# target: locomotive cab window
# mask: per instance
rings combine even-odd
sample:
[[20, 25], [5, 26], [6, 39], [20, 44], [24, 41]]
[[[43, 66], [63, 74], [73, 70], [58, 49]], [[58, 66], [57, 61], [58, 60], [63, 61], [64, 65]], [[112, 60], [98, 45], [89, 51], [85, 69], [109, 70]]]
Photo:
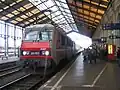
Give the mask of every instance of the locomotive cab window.
[[38, 31], [30, 31], [32, 32], [28, 32], [25, 36], [25, 39], [23, 40], [36, 40], [37, 38]]
[[43, 31], [38, 33], [40, 34], [37, 36], [39, 36], [38, 40], [46, 40], [44, 41], [48, 40], [52, 40], [52, 31]]
[[26, 40], [38, 40], [43, 41], [52, 40], [52, 31], [30, 31], [30, 32], [26, 34], [25, 39]]

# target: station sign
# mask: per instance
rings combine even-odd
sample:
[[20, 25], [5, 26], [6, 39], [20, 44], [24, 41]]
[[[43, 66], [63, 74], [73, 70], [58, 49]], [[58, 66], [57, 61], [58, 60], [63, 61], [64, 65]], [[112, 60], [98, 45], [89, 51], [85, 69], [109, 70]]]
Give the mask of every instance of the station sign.
[[95, 41], [99, 43], [103, 43], [107, 42], [107, 37], [102, 37], [98, 39], [92, 39], [92, 41]]
[[107, 23], [109, 24], [105, 24], [102, 26], [103, 30], [116, 30], [120, 29], [120, 23]]
[[115, 35], [111, 35], [110, 34], [109, 39], [120, 39], [120, 36]]

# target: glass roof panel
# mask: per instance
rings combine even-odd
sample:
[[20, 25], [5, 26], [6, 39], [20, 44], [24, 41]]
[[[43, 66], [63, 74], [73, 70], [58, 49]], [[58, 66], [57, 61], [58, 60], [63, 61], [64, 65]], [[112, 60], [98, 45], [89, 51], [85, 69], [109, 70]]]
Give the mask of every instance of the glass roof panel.
[[21, 7], [20, 8], [16, 10], [21, 11], [23, 11], [21, 12], [25, 11], [25, 8]]
[[101, 16], [100, 15], [96, 15], [96, 18], [101, 19]]
[[16, 0], [17, 3], [22, 1], [24, 0]]
[[46, 15], [42, 14], [41, 14], [37, 17], [41, 18]]
[[89, 12], [84, 10], [84, 14], [89, 15]]
[[28, 24], [31, 23], [27, 21], [23, 23]]
[[44, 3], [41, 4], [37, 6], [40, 10], [46, 10], [47, 8], [44, 4]]
[[10, 18], [14, 16], [14, 15], [9, 13], [10, 14], [5, 15]]
[[12, 4], [9, 5], [12, 6], [16, 4], [14, 1]]
[[82, 9], [78, 9], [79, 12], [82, 13], [83, 13], [83, 10]]
[[30, 3], [23, 6], [23, 7], [27, 9], [32, 7], [34, 6]]
[[65, 10], [61, 7], [59, 7], [61, 11], [63, 11]]
[[53, 6], [53, 7], [49, 9], [53, 12], [54, 12], [58, 10], [57, 6]]
[[97, 8], [91, 7], [91, 11], [92, 11], [96, 12], [97, 10]]
[[18, 22], [14, 20], [10, 21], [15, 24], [19, 23]]
[[88, 19], [89, 17], [88, 16], [84, 16], [84, 18]]
[[96, 20], [94, 21], [99, 23], [99, 20]]
[[83, 1], [89, 2], [92, 0], [85, 0]]
[[30, 11], [35, 14], [39, 12], [41, 12], [37, 9], [33, 9], [35, 10]]
[[65, 9], [64, 11], [68, 13], [70, 13], [70, 10]]
[[103, 14], [104, 14], [104, 11], [99, 9], [98, 8], [98, 13]]
[[93, 21], [89, 21], [88, 19], [88, 22], [93, 23]]
[[48, 1], [46, 0], [40, 0], [43, 2]]
[[109, 2], [109, 0], [103, 0], [101, 1]]
[[0, 18], [3, 20], [7, 20], [9, 18], [4, 16]]
[[83, 8], [89, 9], [90, 7], [91, 6], [85, 5], [83, 5]]
[[63, 3], [62, 2], [62, 6], [66, 8], [68, 8], [68, 5]]
[[88, 18], [93, 21], [94, 21], [94, 18]]
[[28, 17], [25, 15], [23, 15], [19, 17], [26, 19]]
[[60, 2], [58, 1], [56, 1], [57, 5], [60, 6], [61, 6]]
[[100, 4], [101, 7], [107, 8], [107, 6], [105, 5]]
[[17, 18], [14, 20], [20, 21], [24, 20], [22, 19], [18, 17], [19, 18]]
[[4, 9], [0, 9], [0, 12], [4, 11], [2, 10]]
[[91, 18], [92, 17], [95, 17], [95, 14], [94, 13], [90, 13]]
[[32, 16], [33, 14], [29, 12], [25, 14], [28, 16]]
[[19, 12], [16, 10], [15, 9], [12, 13], [16, 15], [20, 13], [21, 12]]
[[[72, 31], [73, 27], [70, 27], [72, 26], [67, 23], [75, 22], [74, 21], [74, 20], [72, 16], [68, 6], [66, 0], [28, 0], [31, 2], [36, 6], [37, 6], [37, 7], [40, 11], [45, 10], [44, 13], [46, 15], [51, 19], [51, 15], [52, 16], [52, 20], [56, 23], [63, 23], [63, 22], [66, 23], [65, 27], [66, 26], [67, 27], [71, 29]], [[50, 12], [46, 10], [51, 10], [51, 14], [50, 16]], [[64, 25], [63, 24], [60, 24], [63, 26], [64, 28]], [[73, 19], [68, 19], [69, 17]], [[75, 25], [74, 26], [76, 29]], [[44, 3], [41, 3], [42, 2]], [[67, 9], [64, 9], [65, 8]]]
[[92, 1], [90, 2], [95, 5], [99, 5], [100, 4]]
[[31, 19], [28, 21], [32, 22], [35, 20]]
[[9, 7], [10, 6], [6, 6], [5, 8], [4, 6], [4, 9], [8, 9]]
[[46, 2], [43, 3], [48, 7], [51, 7], [55, 5], [53, 2], [54, 1], [49, 0]]
[[51, 19], [54, 19], [52, 20], [56, 19], [65, 18], [61, 15], [59, 16], [57, 16]]
[[59, 11], [56, 12], [52, 14], [54, 16], [61, 15], [61, 12]]

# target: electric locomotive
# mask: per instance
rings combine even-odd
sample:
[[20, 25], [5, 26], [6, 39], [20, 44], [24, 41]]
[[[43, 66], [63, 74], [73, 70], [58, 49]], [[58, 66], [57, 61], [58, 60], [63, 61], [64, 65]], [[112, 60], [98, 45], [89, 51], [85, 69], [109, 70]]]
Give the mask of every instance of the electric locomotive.
[[53, 25], [49, 24], [38, 24], [34, 25], [31, 25], [33, 26], [26, 27], [25, 31], [24, 40], [23, 38], [22, 43], [20, 49], [20, 60], [23, 60], [25, 65], [32, 66], [32, 65], [38, 67], [45, 67], [45, 62], [47, 59], [47, 67], [54, 67], [58, 65], [60, 61], [61, 60], [66, 58], [67, 59], [71, 58], [75, 53], [75, 45], [73, 41], [68, 37], [66, 36], [64, 31], [60, 28], [54, 27]]

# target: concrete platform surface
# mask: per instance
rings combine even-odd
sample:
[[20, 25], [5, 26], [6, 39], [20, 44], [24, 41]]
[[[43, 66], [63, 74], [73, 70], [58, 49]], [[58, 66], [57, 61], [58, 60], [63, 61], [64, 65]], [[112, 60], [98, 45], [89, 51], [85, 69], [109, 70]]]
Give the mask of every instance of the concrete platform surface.
[[98, 59], [97, 64], [93, 64], [83, 63], [83, 59], [82, 55], [80, 55], [73, 64], [66, 69], [60, 70], [62, 71], [58, 73], [54, 76], [38, 89], [39, 90], [120, 90], [120, 77], [119, 79], [120, 73], [120, 69], [116, 63], [101, 61], [103, 60], [99, 60]]
[[8, 57], [8, 59], [3, 59], [3, 61], [1, 57], [0, 59], [0, 64], [11, 62], [18, 61], [20, 59], [16, 56], [12, 56], [14, 57]]

